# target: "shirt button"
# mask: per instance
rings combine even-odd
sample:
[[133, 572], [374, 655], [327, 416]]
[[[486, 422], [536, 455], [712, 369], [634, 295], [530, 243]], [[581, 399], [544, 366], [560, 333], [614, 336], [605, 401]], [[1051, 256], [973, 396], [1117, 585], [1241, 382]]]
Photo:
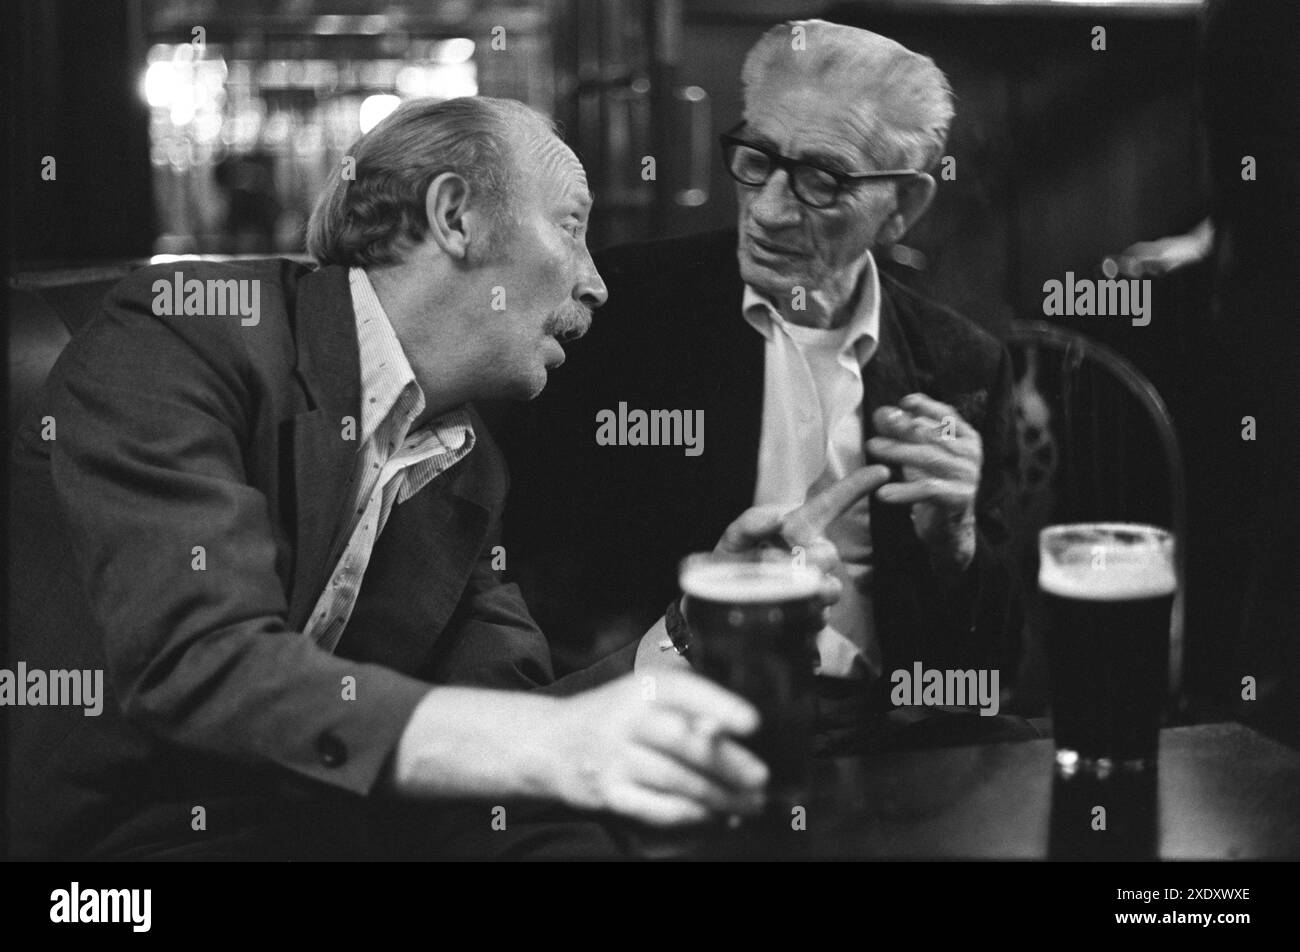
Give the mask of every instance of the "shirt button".
[[343, 742], [333, 734], [327, 732], [319, 735], [316, 741], [316, 750], [321, 764], [327, 767], [337, 767], [343, 765], [347, 759], [347, 749]]

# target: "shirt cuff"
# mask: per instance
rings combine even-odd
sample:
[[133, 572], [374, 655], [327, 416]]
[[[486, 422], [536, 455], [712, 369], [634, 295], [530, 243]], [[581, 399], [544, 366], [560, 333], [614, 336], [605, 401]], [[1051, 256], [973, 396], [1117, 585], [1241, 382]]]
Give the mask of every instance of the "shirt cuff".
[[826, 625], [817, 633], [816, 642], [819, 661], [814, 673], [821, 676], [855, 680], [868, 680], [871, 676], [870, 669], [858, 646], [831, 625]]

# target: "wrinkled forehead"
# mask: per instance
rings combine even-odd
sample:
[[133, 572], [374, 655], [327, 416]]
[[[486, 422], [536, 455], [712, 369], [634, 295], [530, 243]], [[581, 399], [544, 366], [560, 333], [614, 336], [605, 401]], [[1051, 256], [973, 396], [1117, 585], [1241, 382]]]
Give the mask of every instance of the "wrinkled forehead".
[[584, 206], [590, 206], [592, 199], [585, 170], [575, 154], [560, 138], [547, 129], [539, 127], [522, 130], [516, 138], [516, 160], [518, 168], [539, 187], [561, 200], [573, 200]]
[[746, 88], [743, 115], [748, 131], [789, 155], [800, 155], [813, 150], [852, 161], [873, 155], [872, 138], [880, 127], [879, 108], [860, 88], [843, 83], [833, 86], [824, 86], [805, 75], [779, 71], [775, 64], [759, 82]]

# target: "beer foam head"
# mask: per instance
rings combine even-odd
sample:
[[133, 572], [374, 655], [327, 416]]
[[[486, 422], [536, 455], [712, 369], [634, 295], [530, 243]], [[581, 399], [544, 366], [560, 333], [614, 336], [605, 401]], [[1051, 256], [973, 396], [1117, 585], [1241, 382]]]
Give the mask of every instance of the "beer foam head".
[[687, 560], [682, 569], [680, 577], [681, 588], [686, 595], [718, 602], [750, 603], [797, 600], [812, 596], [819, 591], [822, 581], [821, 572], [812, 566], [800, 565], [791, 561], [725, 561]]
[[1158, 597], [1172, 594], [1177, 586], [1173, 562], [1173, 536], [1157, 527], [1128, 523], [1092, 523], [1048, 527], [1040, 535], [1040, 557], [1039, 586], [1044, 592], [1062, 597], [1094, 601], [1116, 601]]

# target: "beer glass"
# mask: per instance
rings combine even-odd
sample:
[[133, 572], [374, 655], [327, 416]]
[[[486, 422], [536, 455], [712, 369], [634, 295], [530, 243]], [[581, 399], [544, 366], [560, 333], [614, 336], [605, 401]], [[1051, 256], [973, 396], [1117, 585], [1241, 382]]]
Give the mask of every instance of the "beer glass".
[[774, 809], [800, 802], [807, 794], [810, 744], [814, 707], [812, 688], [817, 655], [816, 635], [823, 626], [822, 572], [791, 557], [772, 552], [748, 554], [699, 554], [686, 557], [680, 565], [679, 580], [684, 596], [684, 614], [692, 633], [691, 650], [694, 662], [704, 674], [755, 705], [762, 722], [756, 734], [744, 741], [770, 768], [768, 799]]
[[1047, 622], [1045, 645], [1049, 668], [1057, 767], [1068, 773], [1079, 771], [1104, 775], [1116, 768], [1141, 768], [1155, 765], [1160, 724], [1168, 677], [1171, 608], [1176, 587], [1173, 535], [1162, 528], [1132, 523], [1089, 523], [1049, 526], [1040, 532], [1039, 586], [1044, 596]]

